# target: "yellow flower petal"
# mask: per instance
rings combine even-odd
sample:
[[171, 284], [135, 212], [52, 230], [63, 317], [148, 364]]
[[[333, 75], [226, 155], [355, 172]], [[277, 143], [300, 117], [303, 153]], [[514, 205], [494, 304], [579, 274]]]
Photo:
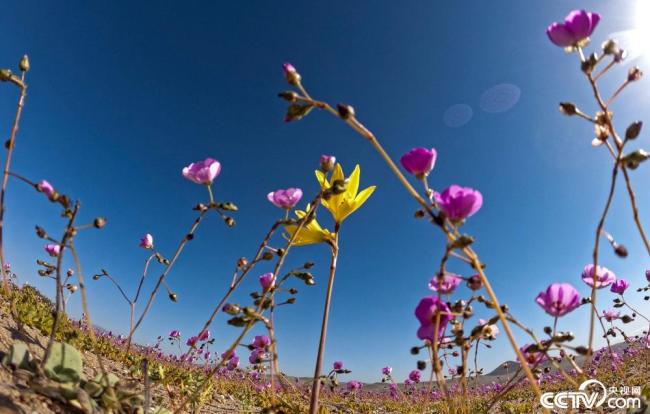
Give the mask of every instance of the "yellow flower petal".
[[365, 189], [359, 193], [356, 197], [354, 201], [355, 206], [355, 210], [362, 206], [366, 201], [373, 193], [376, 188], [376, 186], [372, 186]]

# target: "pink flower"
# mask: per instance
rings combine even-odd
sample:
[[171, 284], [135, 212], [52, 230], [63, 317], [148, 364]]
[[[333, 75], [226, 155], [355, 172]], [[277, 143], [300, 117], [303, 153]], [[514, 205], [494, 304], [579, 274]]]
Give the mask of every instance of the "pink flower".
[[607, 321], [611, 322], [619, 317], [620, 313], [612, 309], [607, 309], [609, 310], [604, 310], [602, 315]]
[[437, 333], [437, 337], [440, 342], [443, 338], [444, 332], [448, 323], [453, 319], [448, 306], [445, 302], [441, 301], [437, 296], [429, 296], [422, 298], [415, 310], [415, 315], [421, 325], [417, 332], [418, 339], [434, 341], [436, 336], [435, 328], [435, 324], [438, 314], [440, 314], [440, 319]]
[[610, 287], [611, 292], [621, 295], [623, 295], [626, 290], [630, 285], [629, 282], [624, 279], [618, 279], [612, 283], [611, 288]]
[[4, 272], [10, 272], [11, 270], [11, 264], [9, 263], [5, 263], [3, 268]]
[[320, 156], [320, 169], [324, 172], [328, 172], [334, 169], [336, 163], [336, 159], [334, 156], [330, 155], [325, 155], [325, 154]]
[[414, 382], [416, 383], [420, 382], [421, 378], [421, 372], [418, 370], [414, 370], [409, 373], [409, 379]]
[[562, 316], [572, 311], [581, 305], [581, 297], [577, 290], [569, 284], [565, 283], [553, 283], [545, 291], [539, 293], [535, 300], [537, 304], [541, 306], [549, 315], [556, 317]]
[[538, 350], [537, 346], [533, 344], [524, 344], [520, 349], [524, 356], [528, 364], [536, 366], [540, 363], [546, 359], [546, 357], [544, 353]]
[[139, 247], [146, 249], [152, 249], [153, 247], [153, 237], [151, 234], [147, 233], [140, 240]]
[[198, 341], [199, 340], [197, 336], [193, 336], [187, 339], [189, 340], [186, 341], [186, 345], [193, 348], [194, 347], [195, 347]]
[[[597, 266], [596, 272], [595, 282], [596, 288], [600, 289], [608, 286], [615, 282], [616, 278], [615, 274], [605, 267]], [[594, 268], [593, 264], [589, 264], [584, 267], [581, 277], [584, 282], [588, 285], [594, 287]]]
[[550, 40], [556, 45], [562, 47], [576, 46], [582, 41], [588, 38], [594, 31], [600, 19], [599, 13], [592, 13], [581, 10], [574, 10], [566, 17], [564, 23], [553, 23], [547, 28], [546, 32]]
[[253, 347], [257, 349], [263, 350], [267, 348], [271, 343], [271, 341], [269, 337], [264, 335], [258, 335], [260, 336], [255, 336], [253, 343]]
[[210, 185], [216, 177], [220, 174], [221, 168], [221, 164], [217, 161], [211, 158], [208, 158], [203, 161], [199, 161], [191, 164], [182, 170], [182, 175], [189, 180], [198, 184]]
[[221, 355], [222, 360], [226, 361], [231, 359], [232, 358], [237, 356], [236, 351], [232, 350], [233, 351], [224, 351]]
[[649, 283], [650, 281], [650, 270], [646, 270], [645, 273], [646, 278]]
[[362, 387], [363, 386], [361, 382], [354, 380], [350, 381], [346, 384], [346, 389], [350, 392], [355, 392], [359, 391]]
[[57, 257], [60, 253], [60, 245], [56, 244], [49, 244], [45, 245], [45, 251], [52, 257]]
[[432, 278], [428, 285], [430, 289], [436, 292], [440, 292], [442, 294], [450, 294], [461, 284], [462, 278], [456, 274], [450, 273], [445, 273], [443, 277], [439, 278], [437, 275]]
[[469, 278], [467, 282], [467, 287], [472, 290], [475, 291], [481, 288], [483, 284], [480, 275], [477, 274], [470, 277]]
[[483, 198], [481, 193], [468, 187], [461, 187], [457, 185], [452, 185], [440, 193], [434, 192], [434, 197], [441, 209], [451, 221], [459, 221], [467, 218], [475, 214], [481, 207], [483, 203]]
[[333, 364], [333, 369], [337, 371], [343, 369], [343, 362], [341, 361], [335, 361]]
[[238, 367], [240, 360], [238, 356], [234, 356], [228, 360], [227, 369], [227, 370], [232, 371], [236, 369]]
[[169, 334], [168, 336], [171, 338], [180, 338], [181, 336], [181, 335], [180, 331], [176, 330], [172, 330]]
[[287, 189], [280, 189], [273, 192], [268, 193], [267, 198], [271, 203], [280, 208], [289, 209], [293, 208], [299, 202], [302, 197], [303, 193], [300, 188], [289, 188]]
[[251, 353], [249, 357], [249, 363], [253, 364], [257, 364], [260, 363], [265, 356], [265, 352], [263, 349], [255, 348]]
[[203, 330], [198, 336], [198, 340], [201, 341], [205, 341], [209, 339], [211, 335], [209, 330]]
[[38, 189], [41, 191], [51, 200], [55, 193], [55, 191], [53, 187], [48, 181], [43, 179], [37, 185]]
[[437, 155], [436, 149], [428, 149], [420, 147], [417, 147], [412, 149], [401, 157], [400, 161], [403, 167], [410, 173], [421, 179], [428, 175], [434, 167]]
[[265, 292], [272, 288], [275, 284], [275, 276], [272, 272], [268, 272], [266, 273], [265, 273], [259, 277], [259, 282]]
[[392, 367], [388, 366], [382, 368], [382, 374], [386, 376], [390, 376], [392, 372]]

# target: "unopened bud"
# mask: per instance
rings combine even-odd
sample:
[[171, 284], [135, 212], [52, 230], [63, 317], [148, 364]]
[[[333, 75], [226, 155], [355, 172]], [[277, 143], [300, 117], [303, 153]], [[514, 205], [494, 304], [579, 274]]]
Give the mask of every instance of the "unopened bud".
[[235, 220], [231, 217], [228, 217], [224, 218], [224, 220], [225, 224], [229, 227], [234, 227], [236, 223], [235, 224]]
[[563, 102], [559, 104], [559, 109], [561, 113], [568, 116], [572, 116], [577, 114], [577, 108], [575, 104], [568, 102]]
[[325, 154], [320, 156], [320, 167], [321, 171], [326, 172], [332, 171], [335, 167], [336, 159], [334, 156], [330, 155], [325, 155]]
[[348, 120], [350, 118], [355, 116], [355, 111], [353, 107], [349, 105], [345, 104], [338, 104], [337, 107], [338, 113], [340, 117], [344, 120]]
[[101, 275], [97, 274], [96, 274], [94, 275], [93, 275], [92, 279], [96, 281], [100, 279]]
[[299, 84], [301, 80], [301, 76], [300, 75], [292, 64], [288, 63], [284, 63], [283, 65], [283, 69], [285, 77], [285, 78], [290, 85], [294, 85], [295, 86]]
[[262, 259], [265, 260], [272, 260], [274, 256], [272, 252], [268, 251], [265, 251], [262, 255]]
[[242, 268], [248, 265], [248, 261], [246, 257], [240, 257], [237, 262], [237, 266], [238, 268]]
[[24, 55], [21, 60], [19, 64], [19, 68], [22, 72], [26, 72], [29, 71], [30, 67], [30, 64], [29, 59], [27, 55]]
[[5, 82], [10, 80], [12, 76], [12, 74], [11, 70], [7, 69], [0, 69], [0, 81]]
[[103, 217], [98, 217], [94, 220], [93, 224], [95, 228], [99, 229], [103, 228], [106, 224], [106, 219]]
[[628, 256], [628, 252], [627, 248], [623, 245], [615, 243], [611, 244], [614, 248], [615, 254], [619, 257], [624, 258]]
[[627, 77], [628, 82], [638, 81], [639, 80], [643, 77], [643, 73], [640, 69], [640, 68], [636, 66], [632, 68], [631, 68], [628, 73], [628, 79]]
[[68, 269], [66, 274], [67, 274], [68, 277], [70, 277], [74, 275], [74, 273], [73, 269]]
[[289, 304], [294, 304], [296, 300], [296, 298], [294, 297], [290, 297], [292, 298], [287, 299], [286, 303]]
[[45, 238], [47, 237], [47, 233], [46, 232], [42, 227], [38, 226], [36, 226], [36, 233], [39, 238]]
[[602, 49], [604, 54], [607, 55], [614, 55], [619, 54], [620, 50], [616, 41], [612, 39], [607, 39], [602, 45]]
[[239, 306], [238, 305], [230, 304], [225, 304], [222, 309], [225, 313], [227, 313], [231, 315], [235, 315], [239, 313], [241, 310]]
[[278, 96], [283, 99], [289, 102], [294, 102], [297, 100], [299, 95], [296, 92], [292, 91], [284, 91], [280, 93], [279, 92]]
[[425, 370], [426, 368], [426, 361], [420, 360], [418, 360], [417, 363], [417, 369], [421, 371]]
[[176, 296], [178, 295], [172, 292], [170, 292], [169, 295], [169, 299], [173, 302], [177, 302], [178, 297]]

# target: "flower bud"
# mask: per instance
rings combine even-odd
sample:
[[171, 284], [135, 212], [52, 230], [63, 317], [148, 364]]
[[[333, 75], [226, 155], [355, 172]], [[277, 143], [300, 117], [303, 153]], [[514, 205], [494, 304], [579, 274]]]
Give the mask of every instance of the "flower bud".
[[331, 155], [327, 155], [323, 154], [320, 158], [320, 167], [321, 171], [326, 172], [332, 171], [334, 168], [336, 162], [336, 158], [335, 157]]
[[607, 55], [615, 55], [619, 53], [620, 51], [619, 47], [616, 41], [612, 39], [608, 39], [601, 45], [604, 54]]
[[5, 82], [11, 80], [12, 76], [12, 74], [11, 70], [7, 69], [0, 69], [0, 81]]
[[246, 257], [241, 257], [240, 259], [239, 257], [237, 264], [237, 268], [242, 268], [248, 265], [248, 261]]
[[235, 315], [239, 313], [241, 310], [239, 306], [234, 304], [225, 304], [222, 309], [225, 313], [227, 313], [231, 315]]
[[347, 120], [355, 116], [355, 111], [353, 107], [349, 105], [345, 104], [338, 104], [337, 106], [337, 110], [339, 115], [343, 120]]
[[19, 68], [22, 72], [26, 72], [29, 71], [30, 67], [30, 64], [29, 59], [27, 55], [24, 55], [21, 60], [19, 64]]
[[35, 228], [36, 228], [36, 233], [39, 238], [46, 238], [47, 236], [47, 234], [45, 230], [41, 227], [37, 225]]
[[74, 275], [74, 273], [73, 269], [68, 269], [66, 273], [68, 277], [70, 277]]
[[227, 216], [229, 217], [225, 217], [224, 220], [225, 224], [229, 227], [234, 227], [236, 223], [235, 222], [234, 218]]
[[628, 251], [624, 245], [613, 243], [612, 245], [614, 249], [615, 254], [619, 257], [624, 258], [628, 256]]
[[570, 116], [576, 115], [578, 111], [576, 105], [572, 103], [568, 102], [561, 102], [559, 105], [559, 109], [561, 113], [565, 115]]
[[641, 71], [639, 67], [635, 66], [629, 70], [628, 75], [627, 81], [630, 82], [636, 81], [640, 80], [643, 76], [643, 72]]
[[265, 251], [262, 255], [262, 259], [265, 260], [272, 260], [274, 256], [272, 252], [268, 251]]
[[417, 363], [417, 369], [421, 371], [426, 369], [426, 361], [420, 360], [418, 360]]
[[178, 295], [172, 292], [170, 292], [169, 295], [169, 299], [173, 302], [177, 302], [178, 297], [176, 296]]
[[100, 279], [101, 275], [97, 274], [96, 274], [94, 275], [93, 275], [92, 279], [96, 281]]
[[296, 101], [299, 95], [296, 92], [292, 91], [284, 91], [280, 93], [279, 92], [278, 96], [283, 99], [287, 101], [292, 103]]
[[103, 217], [98, 217], [94, 220], [93, 224], [95, 228], [99, 229], [103, 228], [106, 224], [106, 219]]
[[346, 190], [346, 184], [344, 180], [335, 180], [332, 184], [331, 188], [334, 195], [343, 194]]
[[295, 86], [299, 84], [301, 80], [301, 76], [293, 65], [289, 63], [284, 63], [283, 65], [283, 69], [285, 77], [285, 78], [290, 85], [294, 85]]

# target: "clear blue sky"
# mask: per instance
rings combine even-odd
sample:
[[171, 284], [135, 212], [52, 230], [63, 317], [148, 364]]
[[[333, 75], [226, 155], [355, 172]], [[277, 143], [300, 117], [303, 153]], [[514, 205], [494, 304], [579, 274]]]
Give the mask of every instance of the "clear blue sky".
[[[14, 66], [25, 51], [30, 55], [29, 94], [12, 170], [36, 179], [44, 178], [83, 202], [82, 218], [108, 217], [105, 230], [84, 232], [77, 240], [86, 275], [105, 267], [131, 291], [135, 288], [146, 253], [136, 247], [141, 234], [151, 232], [162, 252], [170, 255], [194, 218], [191, 206], [205, 198], [204, 190], [180, 177], [181, 167], [210, 155], [222, 161], [223, 171], [215, 185], [216, 197], [238, 203], [237, 227], [229, 230], [213, 216], [201, 227], [168, 279], [180, 298], [176, 305], [161, 294], [137, 338], [143, 344], [172, 329], [195, 333], [225, 289], [238, 256], [253, 254], [265, 230], [281, 213], [266, 201], [267, 191], [299, 185], [308, 196], [317, 190], [313, 173], [321, 153], [335, 154], [348, 172], [356, 162], [362, 165], [362, 186], [379, 186], [362, 210], [344, 223], [326, 360], [342, 359], [354, 373], [349, 379], [379, 380], [381, 366], [392, 365], [399, 379], [416, 365], [408, 350], [417, 343], [413, 311], [437, 265], [444, 244], [435, 229], [411, 218], [416, 207], [370, 146], [341, 123], [319, 112], [296, 124], [283, 123], [285, 105], [275, 95], [285, 88], [280, 65], [287, 60], [298, 67], [306, 84], [318, 98], [354, 104], [360, 119], [374, 130], [395, 158], [414, 146], [434, 146], [439, 158], [430, 182], [438, 189], [456, 183], [481, 189], [485, 206], [467, 225], [498, 294], [523, 321], [538, 328], [549, 322], [532, 300], [550, 282], [570, 282], [587, 294], [578, 276], [590, 257], [594, 228], [605, 198], [611, 162], [604, 150], [591, 149], [592, 127], [557, 113], [558, 101], [572, 100], [588, 111], [595, 109], [575, 59], [549, 43], [543, 30], [553, 21], [562, 19], [573, 8], [588, 7], [604, 16], [595, 36], [597, 46], [609, 34], [634, 27], [634, 7], [603, 1], [561, 1], [527, 2], [512, 0], [498, 2], [390, 2], [210, 2], [186, 4], [164, 1], [135, 4], [126, 1], [62, 3], [27, 1], [5, 3], [0, 17], [0, 67]], [[278, 310], [277, 321], [281, 367], [292, 375], [308, 375], [312, 372], [325, 287], [327, 252], [323, 245], [296, 250], [292, 263], [315, 260], [318, 286], [301, 289], [296, 305]], [[57, 235], [62, 226], [56, 208], [25, 186], [12, 181], [8, 197], [6, 254], [23, 280], [52, 293], [51, 281], [39, 279], [34, 261], [44, 253], [32, 227], [38, 223]], [[606, 228], [631, 250], [628, 260], [616, 259], [605, 244], [603, 263], [639, 287], [648, 259], [635, 232], [625, 192], [619, 192]], [[129, 310], [109, 284], [104, 281], [89, 284], [92, 319], [106, 328], [125, 332]], [[646, 80], [623, 94], [616, 117], [620, 128], [650, 112]], [[515, 105], [505, 112], [489, 113], [480, 108], [484, 91], [503, 83], [516, 86], [521, 95]], [[644, 221], [650, 227], [649, 169], [645, 166], [633, 172]], [[0, 90], [0, 133], [8, 135], [15, 104], [15, 90], [3, 84]], [[462, 127], [450, 128], [444, 121], [447, 108], [459, 104], [471, 106], [473, 116]], [[481, 359], [487, 369], [512, 356], [504, 336]], [[580, 309], [561, 323], [579, 334], [585, 334], [588, 309]], [[236, 332], [221, 318], [212, 329], [221, 349]], [[609, 75], [603, 86], [611, 91], [625, 75], [622, 70]], [[238, 296], [242, 302], [257, 283], [255, 274]], [[77, 297], [71, 308], [78, 315]], [[635, 62], [648, 66], [644, 57]]]

